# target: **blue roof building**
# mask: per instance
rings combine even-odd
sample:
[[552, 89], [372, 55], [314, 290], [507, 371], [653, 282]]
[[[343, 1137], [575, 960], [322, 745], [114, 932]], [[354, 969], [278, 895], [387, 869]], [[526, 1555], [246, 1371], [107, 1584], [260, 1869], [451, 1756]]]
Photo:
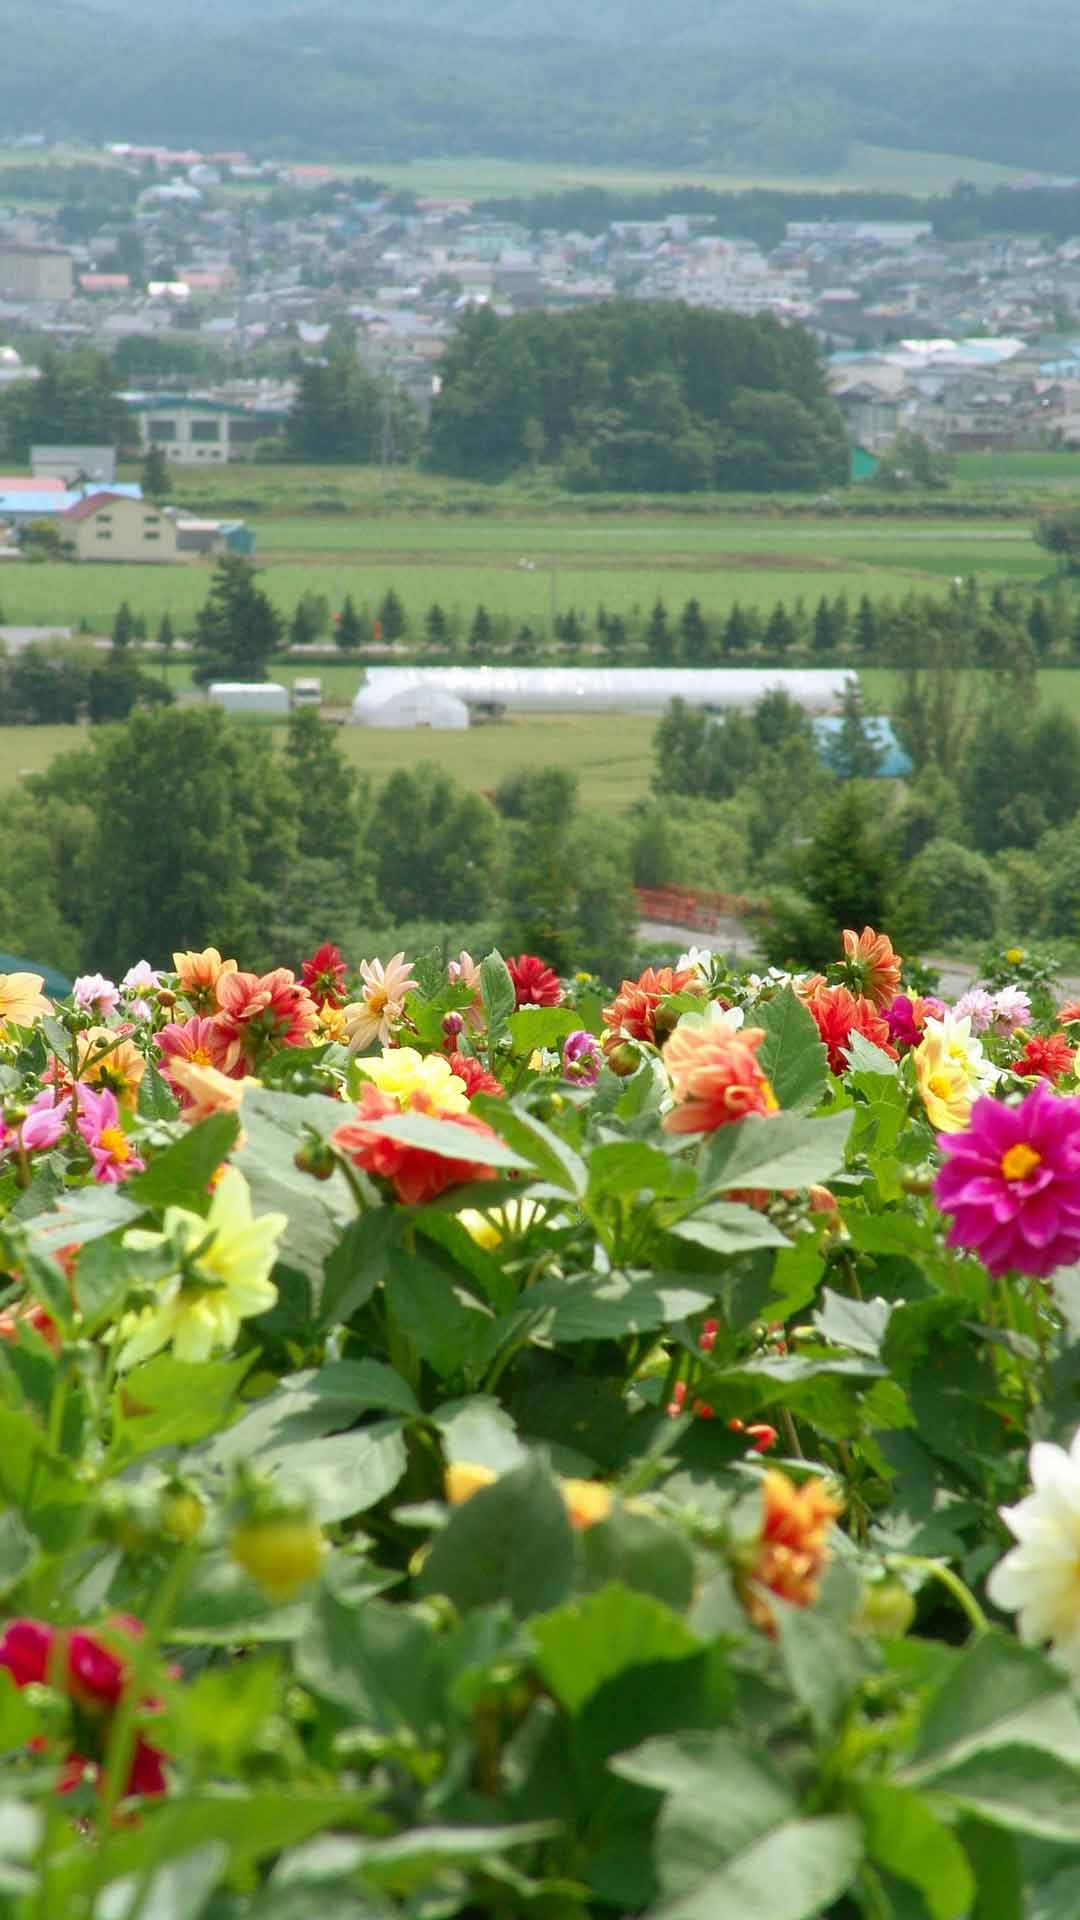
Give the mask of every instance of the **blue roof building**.
[[[910, 756], [899, 740], [888, 716], [864, 716], [862, 720], [864, 735], [880, 751], [881, 757], [871, 778], [908, 778], [915, 768]], [[819, 755], [826, 764], [833, 766], [844, 722], [841, 715], [814, 717], [812, 724], [814, 739]]]

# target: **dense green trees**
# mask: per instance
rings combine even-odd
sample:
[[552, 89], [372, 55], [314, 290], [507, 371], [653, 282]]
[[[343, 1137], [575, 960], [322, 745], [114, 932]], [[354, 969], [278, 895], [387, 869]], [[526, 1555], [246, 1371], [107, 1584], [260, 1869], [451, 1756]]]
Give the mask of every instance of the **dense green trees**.
[[710, 486], [756, 490], [843, 485], [849, 472], [847, 447], [840, 418], [825, 388], [814, 342], [800, 328], [783, 326], [771, 316], [745, 317], [668, 303], [617, 302], [561, 315], [538, 313], [501, 319], [487, 306], [467, 314], [441, 364], [442, 390], [433, 407], [429, 441], [432, 464], [448, 472], [487, 477], [535, 464], [542, 435], [543, 458], [562, 465], [565, 482], [581, 490], [697, 491]]
[[395, 382], [378, 379], [361, 366], [353, 350], [341, 346], [325, 361], [306, 362], [301, 372], [298, 392], [288, 418], [287, 447], [295, 458], [315, 461], [400, 462], [412, 458], [418, 450], [421, 434], [419, 415], [411, 400]]
[[10, 457], [26, 462], [32, 443], [126, 446], [133, 437], [128, 410], [118, 396], [119, 381], [110, 358], [90, 347], [79, 347], [64, 355], [49, 351], [42, 355], [39, 380], [15, 380], [0, 397], [0, 446]]

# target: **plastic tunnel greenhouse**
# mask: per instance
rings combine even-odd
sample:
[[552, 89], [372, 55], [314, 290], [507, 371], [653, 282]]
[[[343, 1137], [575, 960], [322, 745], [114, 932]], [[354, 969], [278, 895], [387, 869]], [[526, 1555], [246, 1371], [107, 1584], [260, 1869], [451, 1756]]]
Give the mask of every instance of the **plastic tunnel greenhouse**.
[[743, 668], [693, 669], [663, 668], [529, 668], [509, 666], [377, 667], [369, 669], [352, 705], [353, 722], [373, 726], [423, 724], [421, 693], [450, 695], [475, 712], [566, 713], [635, 712], [660, 715], [674, 698], [711, 709], [751, 708], [769, 691], [780, 688], [809, 713], [824, 714], [838, 710], [851, 675], [846, 670]]

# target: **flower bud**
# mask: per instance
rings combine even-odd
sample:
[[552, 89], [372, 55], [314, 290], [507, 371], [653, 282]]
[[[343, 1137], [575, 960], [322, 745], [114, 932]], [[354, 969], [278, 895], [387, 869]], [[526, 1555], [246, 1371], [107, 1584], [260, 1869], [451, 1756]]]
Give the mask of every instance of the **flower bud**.
[[463, 1017], [460, 1012], [450, 1011], [445, 1014], [442, 1021], [442, 1032], [447, 1039], [455, 1039], [463, 1032], [465, 1024]]
[[312, 1139], [298, 1148], [294, 1156], [294, 1164], [298, 1170], [320, 1181], [329, 1180], [335, 1171], [336, 1161], [332, 1148], [324, 1141]]
[[326, 1549], [326, 1543], [320, 1527], [309, 1515], [283, 1512], [250, 1518], [234, 1530], [228, 1543], [232, 1560], [249, 1575], [271, 1601], [282, 1603], [293, 1599], [318, 1574]]
[[867, 1631], [900, 1637], [907, 1633], [913, 1623], [916, 1612], [916, 1604], [913, 1597], [899, 1581], [888, 1579], [864, 1587], [855, 1621], [856, 1626]]
[[206, 1513], [204, 1503], [195, 1492], [179, 1485], [167, 1491], [162, 1501], [160, 1515], [162, 1532], [169, 1538], [183, 1545], [189, 1544], [198, 1537], [204, 1526]]
[[636, 1046], [630, 1042], [620, 1042], [607, 1056], [608, 1067], [619, 1077], [629, 1077], [637, 1070], [641, 1056]]
[[157, 998], [159, 1006], [164, 1009], [170, 1009], [176, 1005], [176, 996], [170, 989], [160, 988], [157, 993]]

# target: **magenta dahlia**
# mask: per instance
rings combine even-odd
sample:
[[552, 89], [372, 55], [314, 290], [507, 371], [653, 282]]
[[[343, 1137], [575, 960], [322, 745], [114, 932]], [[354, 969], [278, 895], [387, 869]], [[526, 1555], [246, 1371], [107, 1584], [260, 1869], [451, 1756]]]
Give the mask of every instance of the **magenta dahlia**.
[[1013, 1107], [984, 1096], [974, 1103], [967, 1131], [937, 1137], [946, 1162], [937, 1177], [934, 1192], [939, 1208], [953, 1217], [947, 1243], [976, 1252], [992, 1275], [1014, 1270], [1042, 1278], [1080, 1258], [1080, 1097], [1058, 1097], [1044, 1080]]

